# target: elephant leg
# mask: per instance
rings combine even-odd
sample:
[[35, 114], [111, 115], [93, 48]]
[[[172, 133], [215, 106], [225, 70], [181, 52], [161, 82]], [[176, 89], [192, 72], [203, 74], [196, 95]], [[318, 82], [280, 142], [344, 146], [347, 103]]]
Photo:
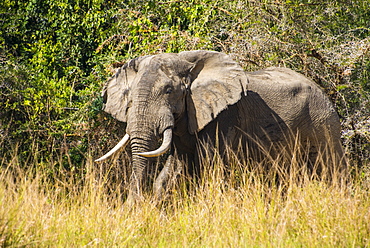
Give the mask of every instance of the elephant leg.
[[321, 178], [325, 178], [331, 181], [335, 178], [346, 177], [347, 173], [347, 164], [341, 144], [340, 138], [339, 137], [332, 141], [332, 136], [325, 134], [321, 135], [321, 140], [315, 137], [314, 139], [309, 140], [310, 147], [309, 151], [308, 164], [309, 172], [314, 174]]
[[182, 168], [182, 163], [178, 160], [171, 154], [168, 158], [162, 170], [155, 181], [153, 186], [154, 194], [157, 200], [163, 200], [168, 189], [172, 186], [175, 181], [177, 177], [181, 172]]

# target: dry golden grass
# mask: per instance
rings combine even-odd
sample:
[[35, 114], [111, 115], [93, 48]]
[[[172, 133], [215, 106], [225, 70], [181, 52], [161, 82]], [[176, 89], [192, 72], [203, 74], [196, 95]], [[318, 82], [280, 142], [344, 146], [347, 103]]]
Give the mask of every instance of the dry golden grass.
[[296, 159], [291, 160], [289, 173], [276, 183], [273, 179], [276, 174], [271, 171], [284, 171], [282, 166], [285, 162], [280, 158], [271, 159], [269, 173], [261, 173], [256, 163], [247, 165], [232, 157], [231, 173], [225, 173], [225, 166], [216, 154], [211, 157], [206, 156], [202, 163], [209, 168], [202, 179], [196, 183], [181, 178], [180, 183], [173, 188], [169, 197], [162, 204], [154, 204], [149, 196], [134, 209], [126, 210], [120, 193], [120, 186], [114, 189], [111, 183], [102, 179], [100, 170], [91, 161], [86, 164], [87, 173], [79, 181], [68, 176], [63, 179], [50, 178], [46, 172], [48, 165], [32, 164], [25, 170], [18, 164], [15, 153], [13, 160], [3, 161], [0, 176], [0, 244], [5, 247], [247, 247], [370, 247], [370, 212], [369, 177], [363, 170], [344, 184], [340, 175], [334, 175], [333, 180], [318, 179], [300, 169], [303, 165]]

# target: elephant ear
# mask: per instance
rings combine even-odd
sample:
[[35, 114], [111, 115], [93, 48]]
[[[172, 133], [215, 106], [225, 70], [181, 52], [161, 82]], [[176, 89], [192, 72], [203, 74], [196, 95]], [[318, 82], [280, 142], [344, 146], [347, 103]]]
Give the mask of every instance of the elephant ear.
[[244, 71], [241, 67], [226, 54], [212, 51], [191, 51], [178, 53], [180, 57], [194, 64], [194, 66], [190, 73], [190, 93], [187, 99], [188, 116], [189, 126], [189, 132], [193, 134], [201, 130], [210, 122], [217, 117], [219, 113], [227, 108], [228, 106], [236, 103], [241, 99], [242, 95], [246, 95], [248, 80]]
[[145, 59], [152, 56], [143, 56], [129, 61], [116, 71], [116, 72], [105, 84], [103, 88], [102, 95], [104, 104], [102, 109], [116, 119], [123, 122], [127, 122], [127, 111], [130, 101], [130, 91], [132, 87], [135, 78], [139, 69], [140, 63]]

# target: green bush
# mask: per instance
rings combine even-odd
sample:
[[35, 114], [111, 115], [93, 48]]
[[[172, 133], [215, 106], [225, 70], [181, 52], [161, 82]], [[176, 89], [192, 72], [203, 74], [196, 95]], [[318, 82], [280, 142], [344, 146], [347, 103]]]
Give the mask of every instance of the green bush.
[[58, 161], [66, 170], [81, 169], [90, 147], [97, 147], [90, 156], [96, 156], [102, 150], [108, 149], [124, 131], [124, 127], [100, 111], [101, 105], [100, 92], [102, 84], [111, 75], [111, 70], [131, 58], [148, 54], [198, 49], [209, 49], [226, 52], [235, 58], [247, 70], [255, 70], [269, 66], [287, 66], [310, 77], [324, 88], [335, 104], [341, 116], [343, 127], [343, 139], [349, 155], [356, 165], [365, 166], [369, 161], [370, 119], [369, 86], [370, 12], [368, 0], [318, 1], [287, 0], [281, 1], [198, 1], [115, 1], [93, 0], [85, 1], [63, 0], [4, 0], [0, 6], [0, 156], [10, 156], [12, 150], [17, 149], [21, 163], [34, 162], [38, 163]]

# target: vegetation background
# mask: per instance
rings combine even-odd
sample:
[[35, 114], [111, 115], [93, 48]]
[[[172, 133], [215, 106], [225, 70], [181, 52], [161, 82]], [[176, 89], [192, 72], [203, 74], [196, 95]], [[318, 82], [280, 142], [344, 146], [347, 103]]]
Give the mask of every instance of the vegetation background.
[[[121, 0], [3, 0], [0, 4], [0, 162], [2, 166], [1, 203], [7, 205], [18, 204], [18, 209], [27, 194], [34, 195], [34, 199], [48, 199], [48, 189], [55, 191], [63, 185], [63, 194], [84, 191], [74, 186], [90, 187], [91, 161], [110, 149], [124, 134], [124, 124], [119, 123], [101, 111], [102, 103], [100, 92], [105, 80], [111, 76], [113, 69], [128, 60], [142, 55], [200, 49], [221, 51], [229, 54], [247, 70], [251, 71], [270, 66], [285, 66], [302, 73], [311, 78], [323, 88], [330, 97], [340, 115], [343, 129], [342, 138], [351, 167], [361, 181], [369, 181], [370, 127], [370, 0], [262, 0], [240, 1], [212, 0], [165, 0], [161, 1]], [[36, 230], [39, 226], [17, 220], [21, 213], [4, 208], [0, 216], [0, 244], [19, 246], [45, 241]], [[107, 181], [112, 184], [125, 180], [128, 173], [116, 166], [108, 167]], [[353, 242], [353, 246], [369, 246], [369, 225], [361, 224], [360, 238]], [[72, 207], [61, 200], [61, 193], [55, 194], [49, 202], [63, 202], [59, 210]], [[80, 244], [97, 245], [101, 239], [80, 240]], [[198, 240], [192, 245], [212, 245]], [[27, 187], [34, 187], [38, 193], [26, 191]], [[183, 214], [194, 211], [190, 207], [183, 209]], [[370, 221], [369, 214], [364, 214], [362, 221]], [[79, 230], [69, 237], [79, 237]], [[111, 205], [96, 204], [104, 209]], [[126, 158], [122, 155], [120, 163], [124, 164]], [[83, 205], [81, 200], [69, 201]], [[48, 239], [51, 243], [57, 238], [53, 236]], [[369, 201], [365, 202], [361, 207], [365, 209]], [[144, 220], [139, 226], [144, 229]], [[274, 239], [268, 244], [276, 244]], [[367, 199], [363, 195], [358, 199]], [[161, 220], [151, 219], [156, 223]]]

